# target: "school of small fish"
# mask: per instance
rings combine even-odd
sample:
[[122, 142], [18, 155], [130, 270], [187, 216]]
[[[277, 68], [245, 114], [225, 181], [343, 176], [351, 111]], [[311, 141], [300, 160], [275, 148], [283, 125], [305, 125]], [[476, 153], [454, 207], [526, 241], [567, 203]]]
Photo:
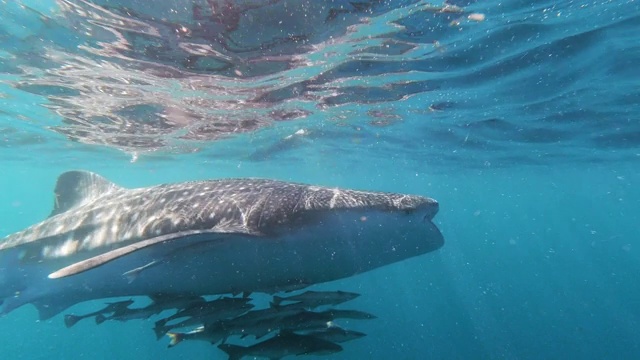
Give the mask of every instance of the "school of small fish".
[[[360, 294], [341, 291], [307, 291], [302, 293], [285, 297], [274, 295], [268, 306], [257, 310], [249, 293], [229, 295], [209, 300], [202, 297], [176, 296], [150, 296], [152, 303], [142, 307], [130, 307], [135, 303], [131, 299], [106, 303], [104, 308], [83, 315], [67, 314], [64, 318], [65, 324], [69, 329], [83, 319], [94, 318], [96, 325], [108, 321], [126, 321], [138, 319], [160, 318], [154, 322], [153, 330], [157, 338], [169, 337], [169, 349], [184, 341], [200, 340], [208, 342], [225, 352], [230, 360], [237, 360], [247, 356], [255, 356], [276, 359], [292, 355], [325, 355], [343, 351], [341, 343], [367, 336], [364, 333], [346, 329], [333, 322], [338, 319], [359, 320], [376, 319], [375, 315], [357, 310], [337, 309], [333, 307], [357, 298]], [[168, 311], [172, 311], [171, 316], [159, 317]], [[242, 341], [243, 345], [229, 343], [228, 339], [234, 342]], [[249, 338], [254, 340], [247, 345]]]

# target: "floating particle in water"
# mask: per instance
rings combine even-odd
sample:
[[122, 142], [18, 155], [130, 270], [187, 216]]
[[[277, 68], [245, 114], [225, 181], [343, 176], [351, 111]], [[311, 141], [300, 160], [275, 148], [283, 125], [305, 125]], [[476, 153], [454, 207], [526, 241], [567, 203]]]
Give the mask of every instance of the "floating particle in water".
[[479, 22], [484, 21], [486, 17], [485, 16], [484, 14], [480, 13], [473, 13], [468, 15], [468, 20]]

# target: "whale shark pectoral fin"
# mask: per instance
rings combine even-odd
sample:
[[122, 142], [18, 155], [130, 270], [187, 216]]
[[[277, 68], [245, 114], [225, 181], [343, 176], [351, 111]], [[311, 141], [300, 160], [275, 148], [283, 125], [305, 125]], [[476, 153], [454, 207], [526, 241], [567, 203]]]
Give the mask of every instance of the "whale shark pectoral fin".
[[[191, 244], [202, 243], [224, 239], [235, 234], [229, 232], [192, 230], [163, 235], [145, 240], [107, 252], [75, 263], [60, 269], [48, 275], [48, 279], [58, 279], [81, 273], [103, 265], [122, 257], [126, 256], [140, 250], [154, 246], [165, 244], [179, 245], [177, 247], [188, 246]], [[247, 234], [246, 232], [239, 234], [243, 236], [254, 236], [258, 234]], [[175, 249], [176, 247], [169, 247]]]
[[199, 237], [208, 233], [200, 231], [186, 231], [182, 232], [159, 236], [106, 252], [88, 259], [83, 260], [65, 267], [49, 274], [49, 279], [57, 279], [78, 274], [97, 267], [147, 247], [181, 239]]
[[206, 241], [206, 235], [210, 236], [216, 234], [207, 233], [200, 231], [188, 231], [159, 236], [145, 240], [107, 252], [101, 254], [75, 263], [60, 269], [48, 275], [48, 279], [56, 279], [66, 277], [84, 272], [103, 265], [107, 263], [145, 248], [169, 242], [173, 242], [182, 239], [202, 238], [201, 241]]

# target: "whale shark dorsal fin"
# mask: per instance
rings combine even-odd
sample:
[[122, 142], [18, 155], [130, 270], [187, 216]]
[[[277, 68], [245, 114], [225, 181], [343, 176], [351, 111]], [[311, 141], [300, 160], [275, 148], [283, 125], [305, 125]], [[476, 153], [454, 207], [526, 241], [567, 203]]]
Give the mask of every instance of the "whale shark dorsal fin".
[[54, 192], [54, 207], [49, 217], [65, 212], [74, 207], [94, 200], [105, 193], [121, 188], [119, 186], [99, 175], [88, 171], [69, 171], [59, 175]]

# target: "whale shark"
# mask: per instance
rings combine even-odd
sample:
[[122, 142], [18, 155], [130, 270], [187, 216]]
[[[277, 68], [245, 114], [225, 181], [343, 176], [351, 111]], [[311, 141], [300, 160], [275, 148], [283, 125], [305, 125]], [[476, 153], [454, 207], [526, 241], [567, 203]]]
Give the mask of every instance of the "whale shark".
[[142, 188], [124, 188], [95, 173], [84, 171], [69, 171], [60, 175], [55, 186], [53, 210], [47, 219], [0, 240], [0, 314], [6, 314], [26, 304], [35, 305], [41, 319], [49, 319], [72, 305], [88, 300], [128, 296], [198, 296], [245, 292], [273, 293], [301, 289], [312, 285], [349, 277], [439, 249], [444, 243], [443, 235], [432, 221], [439, 208], [437, 200], [422, 196], [335, 188], [255, 178], [209, 180], [166, 184]]

